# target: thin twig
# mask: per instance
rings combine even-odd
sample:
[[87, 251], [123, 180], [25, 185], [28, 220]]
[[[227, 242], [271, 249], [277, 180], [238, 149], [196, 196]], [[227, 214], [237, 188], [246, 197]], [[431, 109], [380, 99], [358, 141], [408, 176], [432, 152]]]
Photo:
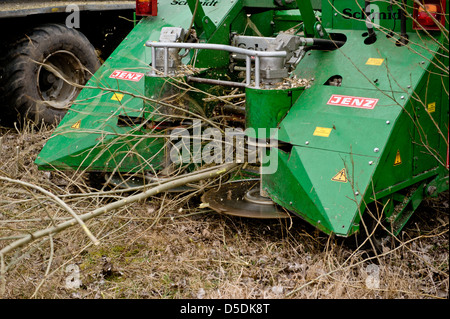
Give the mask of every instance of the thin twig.
[[[240, 164], [232, 163], [217, 167], [215, 170], [207, 169], [198, 171], [196, 175], [181, 177], [175, 180], [160, 185], [143, 192], [115, 202], [108, 204], [93, 211], [76, 217], [82, 221], [85, 221], [132, 203], [142, 200], [173, 188], [185, 185], [186, 183], [190, 183], [206, 179], [220, 176], [237, 167]], [[12, 243], [0, 250], [0, 255], [4, 255], [37, 239], [52, 234], [58, 233], [76, 224], [78, 219], [74, 218], [73, 219], [52, 227], [37, 231], [22, 238]]]
[[90, 231], [85, 224], [75, 212], [63, 201], [55, 195], [40, 187], [36, 185], [26, 182], [5, 177], [0, 176], [0, 180], [18, 184], [23, 186], [32, 188], [41, 192], [48, 196], [52, 199], [71, 214], [76, 222], [80, 225], [83, 230], [95, 245], [99, 245], [99, 241], [95, 237]]

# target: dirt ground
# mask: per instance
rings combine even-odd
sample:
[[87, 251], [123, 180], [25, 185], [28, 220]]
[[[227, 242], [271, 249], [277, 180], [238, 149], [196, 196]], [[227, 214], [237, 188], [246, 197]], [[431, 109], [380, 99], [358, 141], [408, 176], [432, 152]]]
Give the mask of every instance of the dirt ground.
[[[208, 208], [199, 208], [201, 191], [187, 194], [161, 194], [107, 213], [85, 223], [101, 244], [95, 246], [77, 225], [50, 237], [40, 238], [5, 255], [2, 262], [2, 276], [0, 280], [0, 297], [8, 299], [46, 298], [51, 299], [149, 299], [176, 298], [213, 299], [217, 298], [282, 299], [364, 299], [368, 298], [391, 299], [449, 299], [449, 237], [448, 192], [424, 202], [400, 235], [397, 245], [385, 248], [376, 256], [370, 246], [356, 247], [352, 240], [330, 237], [318, 232], [297, 217], [290, 220], [253, 220], [216, 214]], [[21, 131], [2, 129], [0, 133], [0, 175], [34, 184], [58, 195], [80, 215], [113, 201], [124, 198], [125, 194], [93, 195], [87, 174], [38, 171], [33, 162], [51, 132], [50, 128], [33, 129], [28, 127]], [[0, 250], [20, 238], [21, 234], [37, 231], [69, 219], [68, 213], [37, 191], [12, 183], [0, 181]]]

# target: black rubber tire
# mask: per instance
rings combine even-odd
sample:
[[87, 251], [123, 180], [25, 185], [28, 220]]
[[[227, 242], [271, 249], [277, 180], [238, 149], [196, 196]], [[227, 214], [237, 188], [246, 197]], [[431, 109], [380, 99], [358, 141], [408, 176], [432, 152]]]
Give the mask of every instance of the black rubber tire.
[[3, 61], [8, 61], [2, 66], [0, 83], [3, 93], [3, 100], [0, 106], [0, 116], [3, 120], [2, 123], [26, 119], [38, 123], [57, 124], [67, 111], [71, 101], [75, 99], [81, 89], [77, 86], [71, 85], [44, 67], [44, 64], [51, 64], [64, 74], [66, 79], [83, 86], [91, 76], [99, 68], [100, 63], [94, 48], [87, 38], [80, 32], [60, 24], [45, 24], [34, 29], [8, 46]]

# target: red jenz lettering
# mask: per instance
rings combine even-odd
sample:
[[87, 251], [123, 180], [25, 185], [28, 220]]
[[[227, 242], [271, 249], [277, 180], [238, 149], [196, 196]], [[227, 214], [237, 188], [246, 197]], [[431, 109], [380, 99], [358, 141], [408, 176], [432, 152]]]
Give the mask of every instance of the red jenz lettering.
[[144, 77], [144, 74], [142, 73], [130, 72], [125, 71], [115, 70], [110, 76], [110, 78], [113, 78], [138, 82]]
[[377, 99], [361, 97], [338, 95], [333, 94], [330, 98], [327, 103], [329, 105], [336, 105], [350, 107], [366, 109], [373, 109], [379, 100]]

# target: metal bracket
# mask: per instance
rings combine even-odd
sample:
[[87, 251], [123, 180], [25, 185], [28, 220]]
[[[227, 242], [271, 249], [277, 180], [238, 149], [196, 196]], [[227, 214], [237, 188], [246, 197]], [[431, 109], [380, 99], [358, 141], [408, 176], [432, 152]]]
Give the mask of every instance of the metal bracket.
[[[147, 41], [145, 45], [151, 48], [152, 52], [152, 63], [156, 53], [156, 48], [163, 48], [164, 56], [164, 63], [163, 72], [164, 76], [169, 76], [169, 49], [172, 48], [182, 49], [180, 48], [199, 50], [197, 49], [227, 51], [227, 52], [245, 55], [246, 67], [246, 81], [244, 86], [251, 87], [251, 63], [253, 59], [255, 63], [254, 69], [255, 81], [254, 88], [260, 88], [261, 80], [261, 59], [268, 58], [286, 58], [288, 52], [284, 51], [259, 51], [243, 49], [228, 45], [203, 43], [189, 43], [157, 42]], [[243, 83], [228, 81], [220, 81], [224, 85], [228, 84], [229, 85], [243, 86]], [[217, 81], [219, 80], [201, 79], [199, 80], [204, 80]], [[152, 75], [156, 76], [155, 69], [152, 74]], [[196, 78], [190, 77], [191, 80]]]

